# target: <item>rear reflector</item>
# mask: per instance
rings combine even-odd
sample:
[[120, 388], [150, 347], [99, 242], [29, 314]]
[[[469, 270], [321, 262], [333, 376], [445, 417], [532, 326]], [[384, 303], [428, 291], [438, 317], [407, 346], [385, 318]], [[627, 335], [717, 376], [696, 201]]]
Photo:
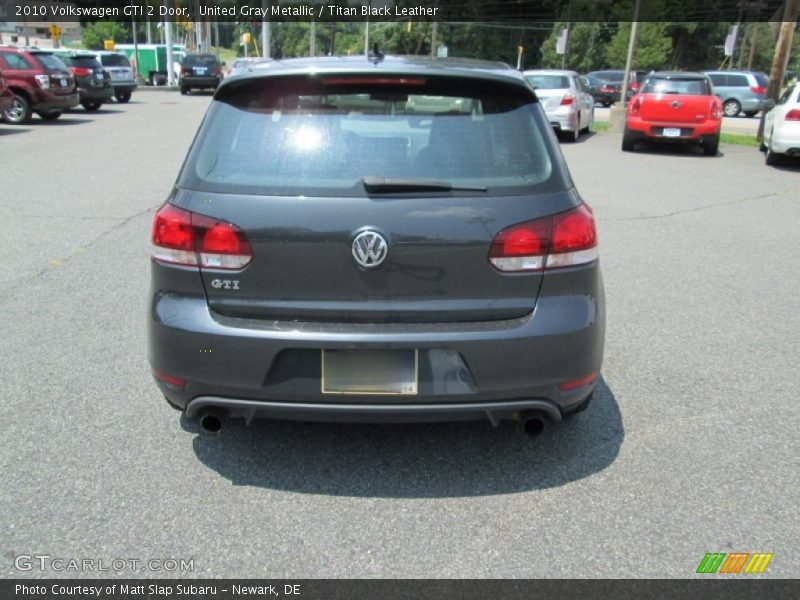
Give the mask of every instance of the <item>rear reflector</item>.
[[155, 215], [152, 228], [153, 258], [161, 262], [216, 269], [239, 270], [246, 266], [253, 258], [252, 247], [241, 229], [233, 224], [190, 212], [167, 203], [162, 206]]
[[790, 121], [800, 121], [800, 109], [792, 109], [786, 114], [785, 119], [785, 120]]
[[596, 232], [593, 216], [588, 206], [582, 204], [575, 208], [566, 212], [518, 224], [500, 231], [494, 238], [489, 253], [489, 262], [497, 269], [504, 272], [539, 271], [548, 268], [562, 268], [591, 263], [598, 259]]
[[590, 384], [596, 380], [598, 374], [597, 371], [583, 377], [571, 380], [558, 384], [558, 389], [563, 392], [573, 390]]
[[171, 387], [178, 389], [182, 389], [186, 384], [187, 380], [174, 376], [166, 374], [155, 369], [152, 370], [155, 379]]

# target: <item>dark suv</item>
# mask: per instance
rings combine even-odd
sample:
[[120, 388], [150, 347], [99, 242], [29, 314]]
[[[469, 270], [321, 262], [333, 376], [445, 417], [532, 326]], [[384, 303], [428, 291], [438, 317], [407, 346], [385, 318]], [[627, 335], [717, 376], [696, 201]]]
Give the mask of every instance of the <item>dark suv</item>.
[[257, 69], [221, 83], [166, 203], [154, 214], [149, 323], [149, 358], [157, 384], [169, 403], [210, 430], [219, 430], [227, 417], [363, 421], [514, 419], [531, 433], [586, 407], [597, 383], [603, 356], [605, 312], [594, 216], [573, 185], [549, 122], [533, 90], [521, 73], [503, 64], [453, 59], [339, 57], [280, 61], [275, 68]]
[[188, 94], [192, 89], [201, 88], [207, 88], [216, 89], [219, 85], [222, 79], [222, 72], [220, 63], [216, 55], [212, 54], [187, 54], [181, 64], [181, 70], [179, 80], [179, 86], [182, 94]]
[[96, 111], [103, 104], [110, 101], [114, 95], [114, 89], [111, 84], [110, 77], [95, 55], [87, 52], [67, 50], [55, 50], [54, 54], [61, 59], [74, 75], [80, 98], [80, 103], [86, 111]]
[[[604, 106], [608, 106], [613, 103], [619, 101], [621, 97], [622, 84], [624, 80], [624, 69], [611, 69], [613, 70], [594, 71], [587, 74], [601, 80], [606, 84], [600, 87], [604, 95], [603, 102]], [[646, 76], [646, 71], [631, 70], [629, 73], [629, 81], [626, 97], [628, 100], [638, 91]]]
[[66, 110], [79, 104], [79, 95], [76, 89], [73, 75], [62, 61], [51, 52], [19, 49], [14, 47], [0, 47], [0, 68], [14, 97], [12, 106], [3, 112], [3, 118], [10, 123], [24, 123], [30, 121], [33, 113], [37, 113], [43, 120], [55, 120]]

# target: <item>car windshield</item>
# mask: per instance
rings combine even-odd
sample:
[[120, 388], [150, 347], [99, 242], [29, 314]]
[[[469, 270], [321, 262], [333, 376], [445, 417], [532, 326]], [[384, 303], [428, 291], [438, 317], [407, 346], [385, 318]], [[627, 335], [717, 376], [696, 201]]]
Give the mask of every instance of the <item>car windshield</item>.
[[184, 64], [188, 66], [199, 66], [212, 67], [217, 64], [217, 60], [216, 56], [205, 56], [187, 55], [184, 59]]
[[569, 88], [570, 86], [569, 78], [567, 76], [547, 74], [538, 74], [536, 75], [530, 75], [526, 76], [529, 82], [537, 89], [560, 89]]
[[101, 55], [100, 58], [103, 66], [112, 67], [130, 67], [130, 63], [127, 57], [123, 55], [119, 54], [110, 54], [106, 55]]
[[697, 78], [671, 78], [655, 77], [651, 76], [646, 81], [641, 91], [643, 93], [683, 94], [684, 95], [708, 95], [710, 92], [706, 80]]
[[46, 53], [36, 53], [33, 55], [37, 59], [44, 68], [48, 70], [67, 70], [67, 68], [63, 61], [54, 55]]
[[511, 195], [564, 188], [545, 142], [547, 124], [532, 107], [536, 99], [520, 87], [464, 79], [419, 79], [373, 80], [362, 77], [340, 78], [273, 77], [221, 88], [183, 170], [180, 184], [198, 190], [276, 195], [365, 195], [364, 178], [377, 178], [443, 182], [451, 186], [483, 188], [494, 194]]

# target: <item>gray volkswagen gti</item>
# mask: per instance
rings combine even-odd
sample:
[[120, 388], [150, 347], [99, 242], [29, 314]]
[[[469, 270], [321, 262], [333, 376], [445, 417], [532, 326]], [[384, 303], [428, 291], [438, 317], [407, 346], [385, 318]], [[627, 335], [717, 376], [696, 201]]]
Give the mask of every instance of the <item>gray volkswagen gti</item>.
[[603, 356], [605, 313], [594, 216], [575, 189], [554, 135], [534, 92], [520, 73], [502, 64], [477, 61], [376, 56], [275, 61], [269, 68], [226, 79], [216, 92], [167, 202], [156, 212], [152, 226], [151, 301], [149, 308], [149, 358], [156, 381], [169, 403], [210, 431], [218, 431], [228, 418], [268, 418], [325, 421], [401, 422], [474, 419], [517, 420], [531, 434], [587, 407], [597, 383]]

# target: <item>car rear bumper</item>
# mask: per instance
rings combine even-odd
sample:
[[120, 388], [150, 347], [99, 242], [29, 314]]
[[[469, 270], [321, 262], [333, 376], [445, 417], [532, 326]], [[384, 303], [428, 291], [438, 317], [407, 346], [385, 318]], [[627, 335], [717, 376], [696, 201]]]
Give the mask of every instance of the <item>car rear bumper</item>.
[[209, 88], [212, 87], [216, 88], [221, 82], [221, 78], [217, 77], [205, 77], [185, 76], [180, 78], [179, 85], [189, 87], [199, 87], [197, 88], [205, 87]]
[[800, 123], [790, 125], [785, 124], [782, 128], [773, 132], [769, 142], [769, 145], [772, 152], [794, 156], [800, 155]]
[[113, 89], [114, 93], [125, 93], [132, 92], [137, 89], [138, 86], [136, 82], [132, 80], [112, 80], [111, 84]]
[[42, 95], [34, 105], [33, 110], [38, 113], [48, 113], [62, 111], [75, 107], [80, 103], [80, 94], [76, 91], [70, 94], [64, 95], [47, 94]]
[[[641, 139], [650, 139], [666, 141], [699, 141], [705, 137], [719, 134], [721, 121], [709, 120], [703, 123], [677, 123], [646, 121], [628, 117], [626, 124], [629, 133], [637, 136]], [[665, 135], [665, 130], [680, 129], [680, 136]]]
[[93, 87], [79, 88], [80, 102], [108, 102], [113, 98], [114, 92], [114, 88], [110, 86], [108, 87]]
[[556, 110], [546, 112], [547, 118], [553, 128], [557, 131], [575, 131], [579, 129], [578, 111], [575, 109], [570, 110], [562, 109], [558, 109]]
[[[198, 285], [199, 274], [188, 269], [181, 272], [153, 263], [153, 297], [149, 317], [149, 360], [154, 370], [186, 381], [180, 388], [156, 380], [169, 402], [192, 415], [202, 406], [226, 407], [235, 416], [327, 420], [457, 420], [509, 414], [523, 410], [539, 410], [554, 416], [577, 406], [592, 393], [596, 379], [564, 392], [558, 384], [599, 373], [602, 363], [605, 321], [602, 279], [598, 264], [561, 274], [546, 274], [534, 312], [518, 319], [467, 323], [369, 324], [272, 321], [226, 317], [210, 311], [204, 296], [181, 293], [174, 283], [185, 278], [186, 289]], [[417, 350], [419, 355], [419, 388], [415, 396], [323, 394], [321, 388], [321, 350]]]

